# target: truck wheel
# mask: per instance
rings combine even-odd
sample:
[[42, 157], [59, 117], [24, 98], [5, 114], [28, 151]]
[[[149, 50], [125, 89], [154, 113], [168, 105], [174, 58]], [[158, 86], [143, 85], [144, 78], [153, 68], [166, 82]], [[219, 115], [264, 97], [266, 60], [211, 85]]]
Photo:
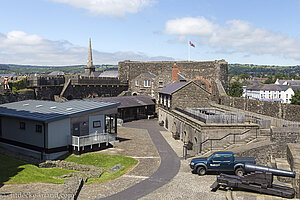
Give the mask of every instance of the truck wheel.
[[205, 167], [200, 166], [197, 168], [197, 172], [199, 176], [202, 176], [206, 174], [206, 170]]
[[245, 175], [243, 174], [245, 173], [243, 168], [239, 167], [235, 170], [235, 173], [236, 175], [241, 177], [241, 176]]

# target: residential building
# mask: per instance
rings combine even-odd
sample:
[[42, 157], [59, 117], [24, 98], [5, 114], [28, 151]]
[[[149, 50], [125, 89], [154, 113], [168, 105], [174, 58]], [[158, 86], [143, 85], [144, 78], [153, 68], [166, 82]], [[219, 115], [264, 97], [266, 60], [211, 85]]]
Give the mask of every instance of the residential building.
[[291, 99], [294, 94], [294, 89], [298, 88], [287, 85], [269, 84], [255, 84], [257, 85], [252, 85], [245, 88], [244, 89], [243, 97], [250, 99], [258, 100], [263, 101], [279, 102], [284, 103], [291, 103]]
[[293, 80], [295, 79], [289, 80], [281, 80], [277, 79], [275, 83], [277, 85], [293, 85], [291, 86], [296, 85], [300, 85], [300, 80]]

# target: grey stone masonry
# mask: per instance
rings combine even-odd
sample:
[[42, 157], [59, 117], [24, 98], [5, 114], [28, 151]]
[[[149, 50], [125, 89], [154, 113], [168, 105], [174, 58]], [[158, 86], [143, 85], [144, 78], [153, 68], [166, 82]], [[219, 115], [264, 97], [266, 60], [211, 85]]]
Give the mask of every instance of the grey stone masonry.
[[128, 81], [132, 80], [140, 74], [144, 72], [150, 72], [156, 75], [158, 75], [168, 70], [171, 70], [175, 62], [181, 72], [180, 74], [184, 76], [187, 80], [191, 80], [195, 78], [202, 77], [210, 81], [217, 79], [221, 81], [224, 88], [226, 88], [227, 84], [228, 63], [224, 60], [220, 60], [218, 61], [206, 61], [202, 62], [184, 61], [169, 61], [147, 62], [123, 61], [119, 63], [118, 72], [119, 70], [119, 79], [122, 81]]
[[57, 178], [66, 178], [70, 177], [83, 178], [85, 182], [88, 178], [99, 178], [105, 169], [97, 167], [96, 166], [88, 165], [83, 165], [71, 162], [69, 162], [61, 160], [53, 161], [48, 160], [44, 162], [39, 164], [39, 167], [42, 168], [51, 168], [55, 167], [65, 169], [78, 171], [82, 171], [85, 173], [73, 173], [61, 176]]

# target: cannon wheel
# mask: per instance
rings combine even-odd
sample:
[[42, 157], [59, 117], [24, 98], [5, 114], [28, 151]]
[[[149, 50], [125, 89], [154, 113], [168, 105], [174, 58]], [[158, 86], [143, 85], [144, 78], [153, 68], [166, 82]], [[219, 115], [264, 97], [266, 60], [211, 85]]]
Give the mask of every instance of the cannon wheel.
[[235, 174], [240, 177], [244, 175], [245, 172], [243, 168], [239, 167], [235, 169]]
[[201, 166], [200, 166], [197, 168], [197, 172], [199, 176], [202, 176], [206, 174], [206, 170], [205, 167]]

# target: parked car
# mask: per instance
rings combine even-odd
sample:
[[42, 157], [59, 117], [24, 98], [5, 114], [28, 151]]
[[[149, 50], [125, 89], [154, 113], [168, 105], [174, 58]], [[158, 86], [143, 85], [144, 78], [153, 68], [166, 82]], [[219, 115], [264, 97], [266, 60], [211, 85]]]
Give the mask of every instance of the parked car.
[[191, 159], [190, 166], [193, 171], [193, 173], [197, 173], [201, 176], [206, 174], [206, 172], [230, 172], [234, 173], [239, 176], [243, 176], [245, 172], [244, 168], [244, 164], [256, 164], [255, 159], [254, 157], [235, 157], [233, 153], [234, 152], [215, 152], [209, 157]]

